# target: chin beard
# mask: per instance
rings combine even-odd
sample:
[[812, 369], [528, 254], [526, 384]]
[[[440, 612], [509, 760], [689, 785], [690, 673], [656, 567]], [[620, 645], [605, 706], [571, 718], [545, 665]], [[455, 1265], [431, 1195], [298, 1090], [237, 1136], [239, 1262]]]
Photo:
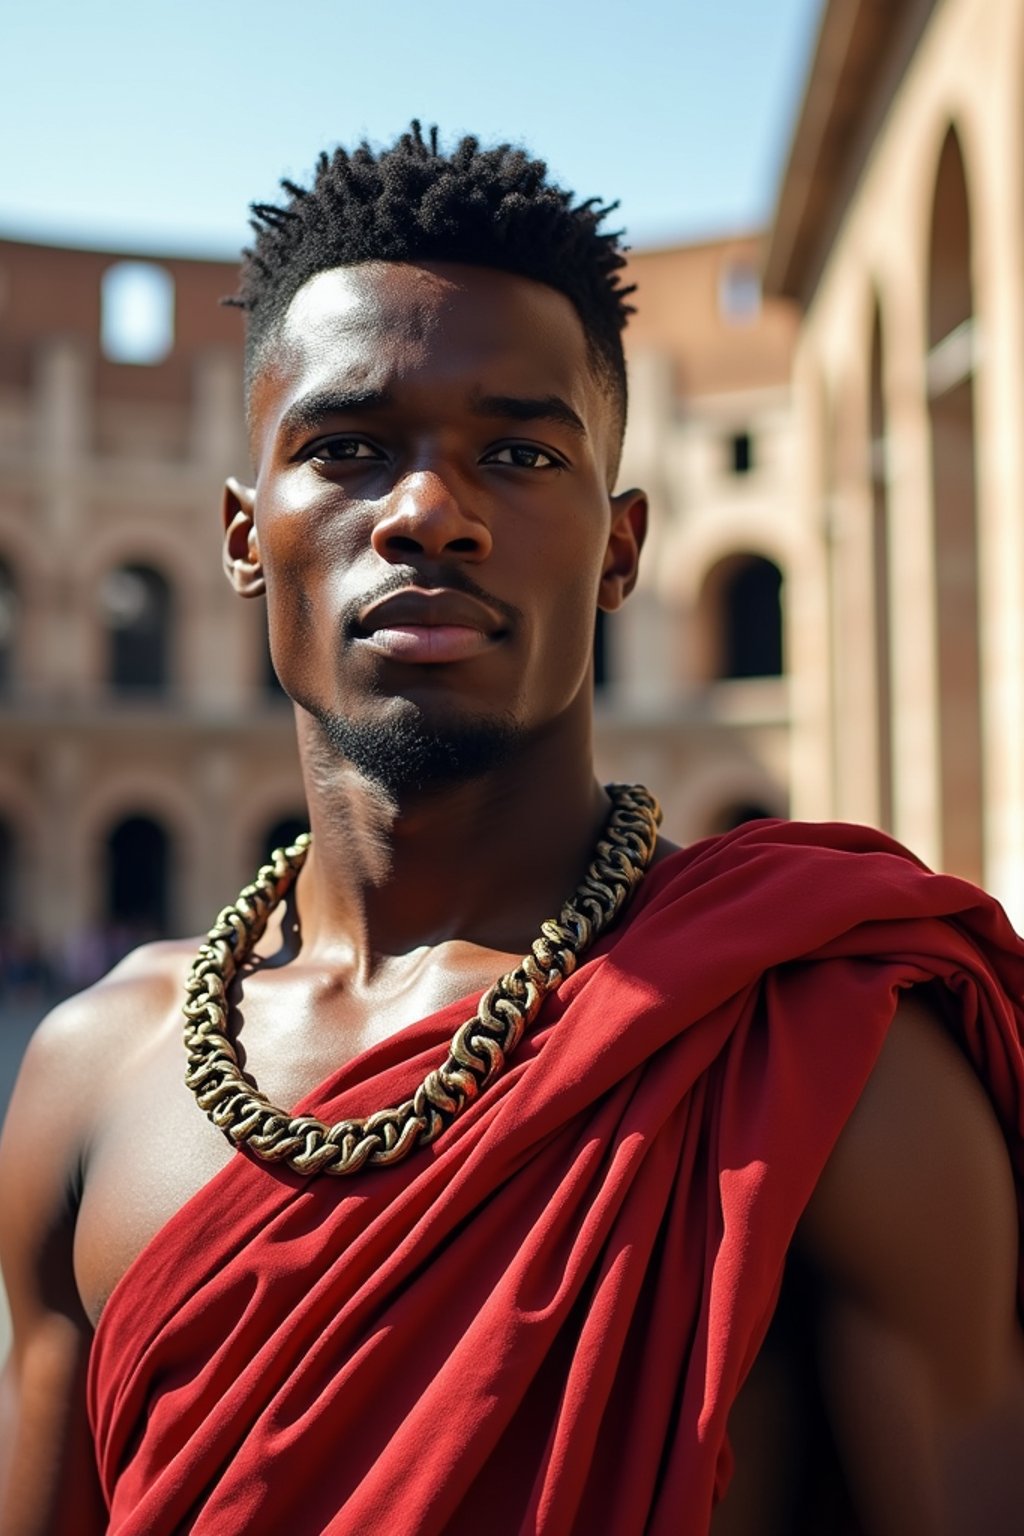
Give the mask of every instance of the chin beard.
[[483, 720], [450, 720], [431, 724], [418, 710], [404, 709], [383, 720], [355, 721], [320, 710], [314, 712], [325, 746], [397, 800], [411, 793], [421, 793], [461, 784], [483, 776], [511, 756], [526, 734], [520, 726], [499, 716]]

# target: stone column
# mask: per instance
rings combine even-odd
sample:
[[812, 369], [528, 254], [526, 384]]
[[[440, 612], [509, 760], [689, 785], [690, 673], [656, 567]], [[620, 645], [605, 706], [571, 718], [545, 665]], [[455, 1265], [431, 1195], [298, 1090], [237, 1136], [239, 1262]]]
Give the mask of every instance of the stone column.
[[232, 795], [240, 754], [227, 746], [209, 743], [197, 755], [193, 776], [193, 794], [195, 805], [187, 868], [183, 869], [179, 896], [183, 929], [187, 932], [205, 932], [211, 925], [218, 909], [237, 894], [231, 879], [235, 853], [231, 845]]
[[880, 806], [875, 605], [879, 598], [874, 581], [869, 397], [870, 321], [862, 312], [846, 317], [856, 345], [852, 355], [845, 360], [845, 374], [836, 389], [834, 410], [835, 488], [831, 510], [831, 551], [835, 608], [833, 627], [835, 650], [832, 683], [834, 693], [836, 813], [844, 819], [877, 825]]
[[678, 695], [680, 670], [674, 653], [680, 639], [671, 611], [660, 594], [659, 559], [670, 547], [674, 507], [666, 469], [674, 427], [675, 394], [672, 360], [652, 350], [630, 359], [630, 416], [618, 487], [639, 486], [646, 490], [650, 503], [648, 535], [641, 562], [638, 588], [608, 624], [608, 699], [628, 692], [629, 702], [653, 709], [670, 702]]
[[57, 338], [39, 348], [33, 394], [35, 479], [38, 487], [39, 509], [48, 544], [56, 559], [48, 584], [44, 646], [37, 675], [49, 694], [59, 696], [79, 691], [86, 678], [89, 648], [84, 644], [83, 625], [89, 620], [77, 601], [70, 572], [59, 563], [61, 551], [72, 553], [82, 533], [85, 516], [84, 493], [88, 485], [91, 433], [89, 361], [83, 349], [73, 341]]
[[793, 489], [800, 512], [800, 529], [787, 582], [785, 653], [789, 659], [792, 720], [791, 741], [791, 814], [798, 819], [826, 819], [835, 814], [830, 663], [832, 648], [830, 629], [830, 509], [826, 485], [828, 418], [812, 321], [806, 321], [794, 368], [794, 404], [800, 448]]
[[37, 877], [40, 890], [47, 894], [37, 911], [38, 932], [48, 953], [60, 956], [69, 938], [81, 932], [97, 918], [96, 900], [99, 878], [95, 865], [94, 849], [86, 845], [81, 813], [87, 766], [83, 747], [78, 737], [68, 733], [49, 739], [40, 754], [41, 799], [46, 809], [40, 825]]
[[[941, 836], [936, 587], [930, 429], [925, 376], [929, 198], [919, 198], [907, 215], [908, 226], [898, 232], [888, 248], [893, 267], [883, 280], [882, 302], [886, 320], [886, 402], [889, 437], [888, 466], [892, 600], [893, 806], [895, 835], [928, 863], [937, 864], [941, 856]], [[922, 219], [925, 227], [913, 228], [913, 219]]]
[[1021, 227], [1024, 216], [1024, 159], [1020, 136], [1020, 57], [1012, 43], [1019, 28], [1005, 15], [992, 33], [993, 55], [973, 125], [978, 151], [972, 161], [973, 263], [977, 333], [975, 390], [981, 647], [983, 677], [984, 883], [1001, 900], [1018, 927], [1024, 927], [1024, 521], [1024, 448], [1020, 437], [1024, 412], [1024, 238]]
[[[221, 536], [220, 511], [223, 481], [229, 473], [245, 478], [249, 470], [242, 409], [242, 389], [237, 358], [232, 355], [212, 350], [198, 361], [193, 376], [191, 455], [196, 473], [196, 535], [197, 567], [201, 568], [189, 606], [190, 637], [188, 674], [190, 695], [201, 708], [217, 710], [237, 709], [243, 697], [252, 694], [249, 660], [245, 652], [245, 628], [240, 622], [239, 606], [222, 574], [219, 549]], [[215, 666], [208, 665], [210, 656], [218, 659]]]

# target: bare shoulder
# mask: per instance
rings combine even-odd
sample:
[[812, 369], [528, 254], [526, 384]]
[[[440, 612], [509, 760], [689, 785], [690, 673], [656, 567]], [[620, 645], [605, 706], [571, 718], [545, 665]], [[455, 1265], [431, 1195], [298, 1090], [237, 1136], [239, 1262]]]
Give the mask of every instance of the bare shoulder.
[[[1007, 1327], [1013, 1316], [1019, 1244], [1016, 1202], [1008, 1148], [984, 1087], [926, 996], [911, 992], [902, 999], [875, 1069], [830, 1158], [804, 1219], [801, 1237], [827, 1271], [866, 1299], [875, 1296], [917, 1320], [916, 1327], [928, 1327], [929, 1306], [965, 1303], [971, 1290], [984, 1286], [1001, 1305], [977, 1324]], [[892, 1261], [901, 1251], [920, 1255], [917, 1264], [906, 1269]], [[930, 1277], [925, 1294], [905, 1292], [927, 1272]], [[982, 1369], [982, 1357], [975, 1356], [973, 1370]]]
[[138, 1025], [140, 1009], [153, 1015], [183, 982], [189, 965], [196, 952], [200, 940], [186, 939], [148, 943], [132, 951], [101, 979], [88, 988], [60, 1003], [43, 1020], [32, 1037], [29, 1050], [44, 1055], [58, 1048], [115, 1036], [133, 1021]]
[[29, 1042], [12, 1105], [12, 1115], [18, 1111], [21, 1101], [43, 1093], [49, 1105], [68, 1096], [67, 1110], [75, 1118], [88, 1116], [88, 1103], [82, 1090], [101, 1083], [146, 1048], [180, 1000], [190, 959], [195, 956], [196, 942], [175, 940], [149, 944], [132, 952], [95, 985], [59, 1004], [40, 1024]]
[[56, 1007], [37, 1028], [25, 1053], [0, 1139], [0, 1256], [17, 1325], [21, 1292], [32, 1297], [37, 1283], [72, 1314], [79, 1308], [69, 1272], [49, 1261], [58, 1231], [72, 1229], [92, 1136], [106, 1104], [146, 1051], [154, 1049], [171, 1021], [191, 950], [187, 943], [150, 944], [130, 955], [99, 983]]
[[144, 1053], [154, 1048], [172, 1019], [192, 949], [187, 942], [150, 944], [132, 953], [99, 983], [56, 1007], [35, 1030], [22, 1063], [0, 1139], [0, 1253], [14, 1302], [22, 1261], [30, 1264], [62, 1221], [72, 1222], [94, 1126], [107, 1101]]
[[1021, 1233], [1008, 1147], [983, 1086], [925, 995], [911, 993], [902, 1000], [875, 1069], [824, 1170], [797, 1237], [821, 1279], [824, 1299], [823, 1375], [840, 1443], [868, 1530], [1015, 1531], [1022, 1494], [1020, 1446], [1024, 1430], [1024, 1343], [1016, 1308]]
[[39, 1026], [28, 1046], [0, 1139], [0, 1260], [13, 1323], [13, 1344], [0, 1399], [0, 1529], [97, 1536], [105, 1524], [85, 1417], [84, 1385], [91, 1331], [76, 1285], [74, 1260], [75, 1222], [91, 1140], [110, 1097], [147, 1049], [155, 1049], [172, 1022], [193, 945], [166, 942], [137, 950], [94, 987], [60, 1005]]

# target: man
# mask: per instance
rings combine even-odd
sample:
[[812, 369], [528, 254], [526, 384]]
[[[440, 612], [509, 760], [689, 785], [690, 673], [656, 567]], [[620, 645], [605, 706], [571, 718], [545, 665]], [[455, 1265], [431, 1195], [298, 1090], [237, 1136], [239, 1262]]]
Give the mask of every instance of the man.
[[284, 208], [261, 207], [242, 279], [254, 485], [227, 484], [224, 564], [238, 594], [266, 598], [275, 668], [294, 701], [313, 840], [282, 853], [209, 938], [147, 947], [44, 1023], [28, 1054], [2, 1145], [2, 1255], [17, 1339], [10, 1367], [4, 1533], [396, 1533], [862, 1531], [871, 1534], [1016, 1532], [1024, 1487], [1024, 1367], [1018, 1301], [1024, 955], [994, 903], [864, 830], [762, 823], [682, 852], [657, 839], [648, 798], [597, 787], [591, 763], [591, 649], [595, 609], [616, 610], [633, 587], [647, 508], [640, 491], [613, 491], [625, 412], [623, 258], [593, 203], [574, 207], [521, 152], [464, 141], [448, 155], [415, 127], [388, 150], [322, 157], [309, 191], [287, 183]]

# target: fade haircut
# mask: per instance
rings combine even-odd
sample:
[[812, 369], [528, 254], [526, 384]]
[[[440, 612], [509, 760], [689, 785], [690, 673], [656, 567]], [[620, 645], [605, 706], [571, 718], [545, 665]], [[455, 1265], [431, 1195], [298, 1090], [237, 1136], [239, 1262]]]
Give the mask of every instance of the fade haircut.
[[493, 268], [531, 278], [560, 291], [573, 303], [582, 324], [591, 361], [615, 403], [619, 437], [626, 418], [626, 375], [621, 332], [634, 308], [625, 301], [636, 285], [625, 286], [619, 273], [625, 264], [622, 231], [601, 232], [600, 225], [617, 206], [592, 197], [573, 206], [574, 194], [549, 183], [546, 164], [509, 143], [483, 150], [475, 137], [465, 136], [449, 154], [439, 150], [436, 126], [425, 136], [416, 120], [391, 146], [375, 151], [365, 141], [351, 154], [342, 148], [320, 155], [312, 185], [308, 190], [287, 179], [280, 182], [289, 199], [281, 205], [251, 204], [254, 244], [244, 250], [238, 293], [224, 302], [247, 311], [246, 395], [296, 293], [314, 274], [363, 262], [449, 261]]

